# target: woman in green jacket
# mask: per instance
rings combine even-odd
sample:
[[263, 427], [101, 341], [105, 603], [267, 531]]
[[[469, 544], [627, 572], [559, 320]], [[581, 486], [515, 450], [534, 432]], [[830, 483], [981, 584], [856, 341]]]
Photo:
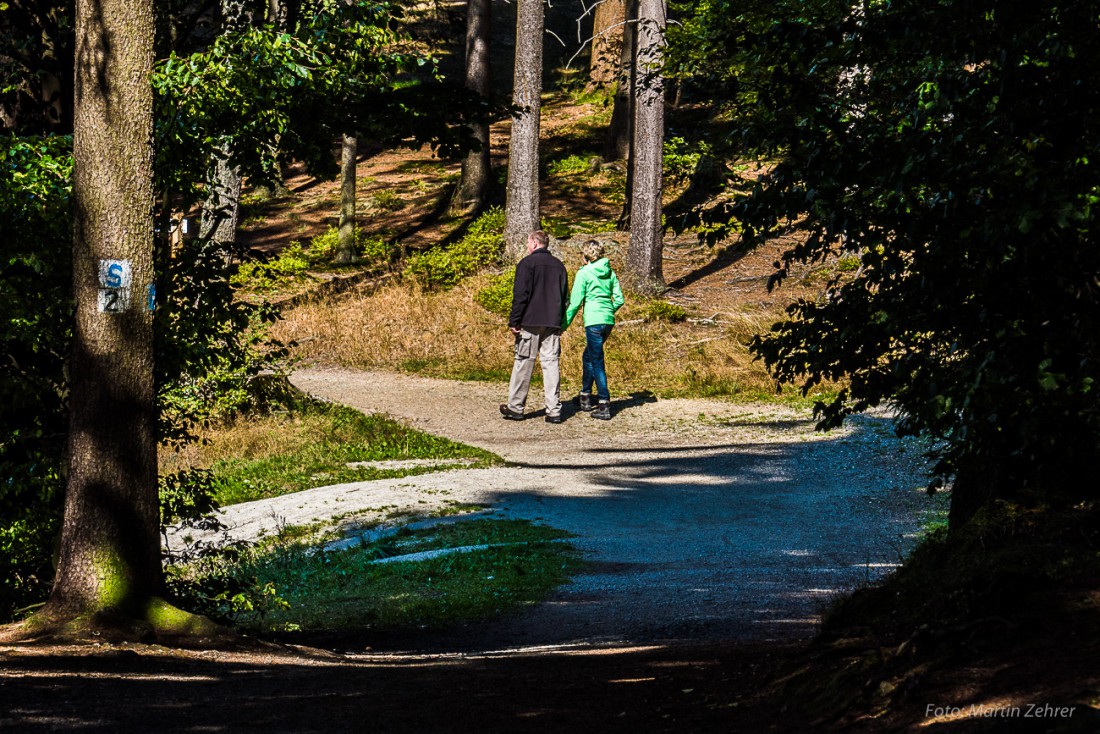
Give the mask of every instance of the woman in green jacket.
[[[625, 302], [617, 277], [604, 254], [604, 247], [597, 240], [589, 240], [583, 245], [582, 252], [587, 264], [577, 271], [562, 327], [563, 332], [569, 326], [579, 309], [584, 305], [584, 322], [586, 337], [586, 346], [582, 358], [583, 368], [582, 387], [578, 400], [581, 410], [592, 411], [592, 418], [607, 420], [611, 419], [610, 400], [604, 361], [604, 344], [611, 334], [615, 320], [615, 313]], [[595, 385], [597, 402], [592, 401], [592, 389]]]

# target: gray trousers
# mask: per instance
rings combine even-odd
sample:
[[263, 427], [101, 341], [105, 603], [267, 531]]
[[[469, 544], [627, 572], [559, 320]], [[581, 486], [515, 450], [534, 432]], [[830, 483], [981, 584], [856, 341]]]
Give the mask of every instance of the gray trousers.
[[515, 340], [515, 356], [509, 389], [508, 407], [515, 412], [523, 412], [527, 399], [536, 358], [541, 362], [545, 396], [546, 416], [557, 416], [561, 414], [560, 391], [560, 329], [551, 327], [539, 327], [529, 330], [523, 328]]

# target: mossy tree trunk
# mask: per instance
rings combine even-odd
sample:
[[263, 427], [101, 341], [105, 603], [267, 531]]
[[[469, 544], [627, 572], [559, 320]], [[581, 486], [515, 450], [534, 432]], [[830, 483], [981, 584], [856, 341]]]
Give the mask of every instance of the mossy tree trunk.
[[142, 613], [149, 600], [161, 592], [152, 339], [153, 314], [149, 307], [153, 280], [152, 106], [153, 15], [151, 0], [78, 0], [76, 6], [77, 51], [73, 189], [74, 195], [73, 284], [76, 316], [70, 387], [69, 471], [59, 564], [49, 608], [71, 614], [113, 610], [132, 615]]
[[633, 290], [644, 293], [657, 293], [664, 288], [663, 267], [662, 178], [664, 124], [664, 88], [662, 72], [663, 51], [665, 43], [666, 11], [664, 0], [639, 0], [637, 44], [637, 77], [634, 92], [634, 133], [633, 137], [630, 224], [630, 243], [627, 256], [627, 276]]
[[[490, 55], [491, 33], [491, 0], [468, 0], [467, 15], [465, 87], [488, 102], [491, 92], [491, 74]], [[452, 212], [465, 213], [478, 211], [483, 207], [491, 179], [490, 144], [490, 132], [488, 120], [471, 124], [471, 133], [480, 145], [479, 150], [472, 150], [466, 156], [462, 164], [461, 177], [452, 202]]]
[[356, 261], [357, 257], [355, 232], [357, 199], [356, 193], [357, 179], [356, 173], [358, 144], [356, 137], [345, 134], [342, 138], [340, 206], [340, 215], [338, 229], [338, 243], [334, 261], [339, 264], [348, 264]]
[[105, 627], [144, 635], [161, 631], [185, 634], [189, 630], [213, 628], [208, 621], [174, 610], [160, 598], [163, 581], [160, 560], [153, 355], [153, 156], [152, 143], [153, 97], [150, 83], [154, 29], [152, 0], [77, 0], [75, 86], [73, 288], [76, 314], [71, 365], [68, 476], [58, 567], [49, 602], [26, 626], [36, 631], [48, 627], [70, 633]]
[[506, 258], [514, 263], [524, 255], [526, 240], [530, 233], [540, 228], [539, 145], [544, 19], [543, 0], [519, 0], [517, 15], [513, 103], [520, 111], [513, 117], [509, 151], [504, 241]]

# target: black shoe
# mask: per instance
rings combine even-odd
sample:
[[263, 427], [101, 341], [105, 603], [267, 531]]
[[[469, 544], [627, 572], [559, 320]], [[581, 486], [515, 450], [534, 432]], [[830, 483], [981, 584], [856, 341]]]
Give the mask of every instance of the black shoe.
[[603, 420], [611, 420], [611, 414], [608, 402], [600, 402], [594, 409], [590, 416], [594, 419]]
[[521, 421], [524, 420], [524, 413], [512, 411], [507, 404], [500, 404], [499, 408], [500, 412], [504, 419], [509, 420]]
[[545, 418], [545, 422], [553, 424], [561, 424], [563, 421], [563, 417], [560, 415], [546, 415]]
[[595, 409], [596, 405], [590, 394], [579, 393], [576, 398], [575, 401], [581, 411], [591, 411]]

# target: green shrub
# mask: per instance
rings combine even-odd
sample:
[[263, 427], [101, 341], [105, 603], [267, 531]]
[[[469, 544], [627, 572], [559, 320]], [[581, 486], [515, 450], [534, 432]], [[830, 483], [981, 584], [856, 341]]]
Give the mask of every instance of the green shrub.
[[[393, 244], [378, 236], [370, 236], [361, 228], [355, 227], [355, 252], [359, 260], [358, 265], [383, 266], [393, 262], [396, 258], [397, 249]], [[311, 264], [329, 263], [335, 256], [339, 243], [339, 230], [331, 225], [325, 232], [312, 238], [307, 256]]]
[[692, 176], [701, 159], [707, 153], [707, 146], [703, 144], [693, 144], [680, 137], [673, 137], [665, 141], [663, 155], [663, 166], [664, 174], [668, 179], [678, 182], [685, 181]]
[[299, 241], [292, 241], [289, 246], [276, 257], [266, 262], [252, 260], [241, 263], [236, 272], [230, 276], [230, 283], [250, 291], [259, 292], [273, 290], [288, 283], [307, 271], [311, 265], [310, 257], [305, 251]]
[[508, 316], [511, 311], [515, 268], [513, 267], [492, 278], [488, 285], [478, 291], [474, 297], [474, 301], [490, 312], [502, 316]]
[[504, 211], [497, 207], [487, 211], [472, 224], [463, 238], [447, 248], [437, 247], [409, 257], [404, 273], [405, 277], [415, 280], [428, 287], [450, 288], [464, 278], [474, 274], [486, 267], [499, 262], [503, 249]]
[[379, 210], [385, 212], [391, 212], [400, 210], [405, 206], [405, 202], [395, 193], [389, 190], [381, 190], [371, 194], [371, 201], [374, 207]]
[[859, 269], [862, 260], [857, 256], [853, 255], [849, 255], [839, 259], [836, 264], [836, 270], [840, 272], [853, 272]]
[[664, 321], [672, 323], [681, 322], [685, 320], [687, 316], [685, 309], [678, 305], [659, 300], [655, 300], [645, 304], [636, 312], [638, 316], [646, 321]]
[[486, 235], [491, 234], [502, 235], [505, 227], [505, 213], [503, 207], [491, 207], [481, 214], [470, 226], [468, 230], [468, 235]]
[[562, 159], [550, 162], [547, 166], [547, 173], [552, 176], [563, 175], [569, 175], [585, 173], [589, 171], [591, 158], [599, 157], [594, 154], [574, 154]]

